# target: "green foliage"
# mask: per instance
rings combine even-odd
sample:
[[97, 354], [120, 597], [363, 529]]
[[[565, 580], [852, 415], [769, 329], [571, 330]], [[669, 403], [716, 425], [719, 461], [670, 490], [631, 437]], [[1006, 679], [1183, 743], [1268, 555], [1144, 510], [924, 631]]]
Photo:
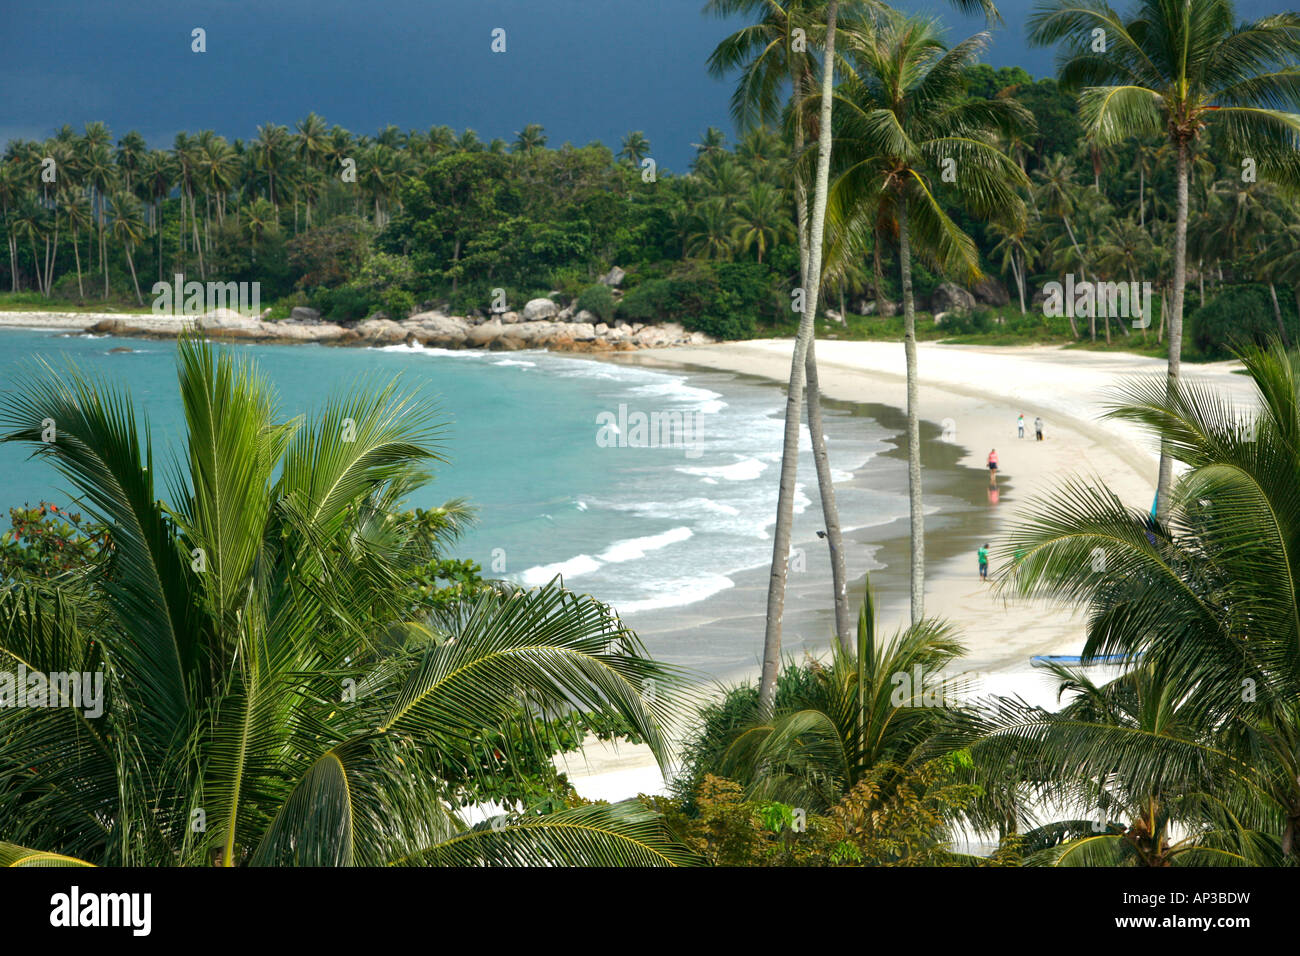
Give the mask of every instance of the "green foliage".
[[287, 241], [288, 261], [297, 288], [308, 289], [339, 286], [356, 278], [366, 260], [371, 230], [362, 220], [352, 217], [342, 217], [325, 225], [308, 229]]
[[775, 298], [771, 274], [767, 266], [754, 263], [719, 263], [689, 260], [673, 270], [670, 278], [645, 280], [628, 292], [620, 303], [619, 315], [632, 322], [677, 321], [689, 330], [700, 331], [719, 339], [741, 339], [754, 337], [758, 317], [775, 314]]
[[[0, 661], [21, 660], [34, 670], [102, 673], [104, 709], [95, 716], [75, 708], [0, 708], [0, 816], [5, 828], [4, 860], [26, 845], [101, 865], [661, 865], [692, 861], [638, 803], [571, 808], [564, 783], [545, 762], [588, 728], [578, 713], [594, 712], [605, 730], [625, 725], [662, 760], [681, 677], [644, 655], [639, 641], [604, 605], [553, 584], [530, 591], [482, 586], [466, 599], [436, 602], [423, 595], [439, 543], [453, 536], [465, 513], [461, 506], [407, 513], [400, 506], [440, 457], [430, 399], [418, 389], [350, 383], [316, 414], [283, 419], [273, 390], [253, 365], [192, 336], [179, 342], [179, 389], [189, 431], [175, 461], [177, 497], [165, 503], [158, 492], [152, 439], [129, 398], [72, 370], [35, 372], [4, 402], [5, 441], [25, 443], [54, 460], [107, 534], [108, 559], [80, 568], [68, 587], [34, 579], [0, 589]], [[537, 811], [501, 826], [468, 827], [455, 815], [458, 804], [487, 792]], [[60, 442], [41, 442], [41, 421], [50, 415], [60, 422]], [[68, 532], [54, 528], [41, 542], [64, 541]]]
[[33, 579], [50, 580], [73, 570], [82, 570], [97, 563], [104, 551], [107, 541], [107, 529], [83, 518], [80, 513], [68, 511], [48, 502], [42, 502], [36, 507], [10, 508], [11, 531], [0, 539], [0, 584]]
[[[1263, 345], [1280, 334], [1268, 286], [1260, 283], [1225, 287], [1204, 306], [1193, 312], [1189, 319], [1191, 341], [1197, 352], [1207, 360], [1230, 358], [1234, 350], [1246, 345]], [[1300, 341], [1300, 330], [1294, 301], [1285, 287], [1279, 291], [1279, 303], [1284, 326], [1291, 342]]]
[[576, 311], [587, 310], [603, 321], [607, 322], [613, 318], [617, 304], [609, 287], [603, 284], [596, 284], [586, 287], [576, 301]]
[[374, 293], [370, 290], [349, 284], [333, 289], [325, 288], [317, 289], [312, 296], [314, 307], [320, 311], [323, 318], [335, 321], [352, 321], [365, 318], [373, 311], [377, 304]]
[[689, 812], [662, 800], [655, 804], [664, 810], [668, 823], [683, 844], [713, 866], [913, 866], [1008, 865], [1007, 852], [987, 862], [950, 852], [948, 821], [969, 808], [978, 789], [955, 779], [949, 762], [940, 758], [909, 769], [884, 763], [871, 770], [833, 806], [822, 813], [812, 813], [784, 802], [748, 798], [742, 784], [710, 774], [704, 776], [692, 793]]

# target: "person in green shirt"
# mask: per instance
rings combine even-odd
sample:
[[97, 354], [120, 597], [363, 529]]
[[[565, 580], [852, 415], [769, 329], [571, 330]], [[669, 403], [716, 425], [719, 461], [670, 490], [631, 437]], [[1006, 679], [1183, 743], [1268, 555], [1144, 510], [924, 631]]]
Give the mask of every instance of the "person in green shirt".
[[979, 572], [982, 581], [986, 581], [988, 574], [989, 550], [989, 544], [986, 542], [983, 546], [978, 549]]

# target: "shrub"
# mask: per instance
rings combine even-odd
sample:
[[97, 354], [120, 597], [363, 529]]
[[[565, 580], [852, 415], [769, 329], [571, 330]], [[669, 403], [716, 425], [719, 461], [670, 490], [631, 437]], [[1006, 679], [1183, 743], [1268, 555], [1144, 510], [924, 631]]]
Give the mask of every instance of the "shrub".
[[652, 322], [668, 315], [672, 305], [672, 281], [667, 279], [647, 279], [626, 294], [619, 306], [619, 314], [630, 321]]
[[[1197, 352], [1206, 359], [1230, 358], [1233, 348], [1245, 344], [1264, 344], [1280, 335], [1268, 286], [1261, 284], [1245, 284], [1226, 287], [1203, 307], [1196, 310], [1190, 317], [1190, 337]], [[1300, 340], [1295, 305], [1285, 288], [1279, 291], [1279, 304], [1287, 334], [1292, 344]]]
[[381, 304], [384, 311], [391, 320], [398, 321], [407, 318], [415, 309], [415, 299], [412, 293], [403, 289], [391, 289], [382, 294]]
[[370, 290], [350, 285], [346, 285], [335, 289], [320, 289], [315, 292], [313, 299], [314, 305], [321, 313], [324, 318], [336, 321], [349, 321], [362, 319], [370, 314], [375, 296]]
[[700, 331], [720, 339], [744, 339], [755, 335], [757, 317], [775, 312], [771, 275], [767, 268], [754, 263], [720, 263], [687, 262], [678, 267], [668, 279], [648, 279], [628, 292], [620, 306], [620, 314], [627, 319], [637, 321], [677, 321], [689, 330]]
[[955, 335], [974, 334], [983, 333], [991, 330], [994, 326], [995, 313], [987, 309], [978, 308], [970, 312], [959, 310], [946, 313], [940, 322], [940, 326], [944, 331]]
[[585, 288], [576, 300], [576, 311], [586, 310], [597, 316], [603, 321], [608, 321], [614, 316], [617, 304], [609, 287], [602, 284], [595, 284]]

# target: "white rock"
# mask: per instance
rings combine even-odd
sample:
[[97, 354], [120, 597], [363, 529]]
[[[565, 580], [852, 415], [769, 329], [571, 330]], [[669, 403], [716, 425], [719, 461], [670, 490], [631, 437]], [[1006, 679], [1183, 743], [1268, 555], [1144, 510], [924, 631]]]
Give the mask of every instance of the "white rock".
[[615, 265], [608, 273], [598, 279], [599, 283], [612, 287], [616, 287], [620, 285], [626, 275], [625, 271]]
[[531, 299], [525, 306], [523, 312], [524, 321], [535, 321], [555, 317], [559, 311], [558, 305], [550, 299], [545, 298]]

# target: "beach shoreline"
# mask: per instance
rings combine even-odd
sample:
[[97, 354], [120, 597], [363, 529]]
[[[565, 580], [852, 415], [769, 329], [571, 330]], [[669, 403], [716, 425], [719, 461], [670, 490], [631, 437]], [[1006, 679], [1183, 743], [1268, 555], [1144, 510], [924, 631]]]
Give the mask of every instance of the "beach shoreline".
[[[988, 498], [988, 535], [994, 542], [1033, 501], [1071, 475], [1101, 482], [1135, 510], [1151, 506], [1158, 452], [1130, 425], [1101, 418], [1107, 401], [1124, 377], [1165, 373], [1163, 361], [1135, 355], [1044, 347], [986, 347], [923, 343], [917, 348], [923, 442], [938, 469], [925, 474], [927, 502], [955, 492], [969, 506], [985, 488], [953, 487], [953, 482], [986, 481], [985, 458], [991, 448], [999, 449], [1001, 499]], [[1053, 686], [1029, 665], [1034, 654], [1078, 653], [1084, 637], [1084, 618], [1074, 610], [996, 596], [977, 576], [973, 541], [957, 540], [971, 528], [941, 511], [927, 522], [927, 615], [947, 619], [969, 651], [958, 667], [984, 676], [983, 693], [1019, 694], [1030, 702], [1054, 706]], [[816, 345], [823, 398], [881, 419], [880, 406], [897, 411], [886, 424], [896, 432], [906, 401], [902, 343], [822, 340]], [[789, 377], [792, 340], [749, 341], [570, 356], [694, 375], [725, 373], [762, 381], [780, 389]], [[593, 746], [558, 759], [585, 797], [612, 800], [630, 785], [643, 792], [662, 791], [663, 782], [647, 749], [636, 747]], [[904, 517], [846, 535], [846, 550], [867, 545], [884, 568], [871, 573], [882, 634], [907, 625], [907, 522]], [[786, 648], [794, 657], [811, 643], [828, 650], [831, 615], [829, 578], [820, 570], [791, 581], [791, 611], [786, 620]], [[752, 663], [726, 679], [750, 679], [757, 675], [762, 638], [764, 571], [758, 570], [733, 592], [673, 611], [685, 623], [742, 609], [753, 635]], [[1248, 400], [1249, 380], [1233, 373], [1235, 362], [1184, 367], [1188, 378], [1207, 379], [1236, 399]], [[1046, 442], [1033, 441], [1034, 417], [1046, 419]], [[52, 330], [59, 325], [36, 316], [20, 327]], [[851, 575], [850, 594], [860, 601], [862, 574]], [[1025, 414], [1026, 438], [1016, 437], [1016, 415]], [[906, 458], [902, 444], [881, 454]], [[710, 692], [719, 692], [723, 679], [711, 680]]]
[[[1032, 507], [1032, 501], [1071, 477], [1104, 484], [1132, 508], [1146, 510], [1153, 499], [1159, 452], [1134, 426], [1102, 417], [1124, 379], [1165, 373], [1164, 361], [1130, 354], [1098, 353], [1052, 347], [985, 347], [923, 343], [917, 346], [921, 420], [944, 427], [963, 452], [959, 463], [981, 470], [990, 449], [999, 449], [1001, 478], [1015, 486], [1014, 500], [994, 508], [993, 541]], [[951, 622], [968, 652], [957, 668], [977, 675], [976, 692], [1020, 696], [1030, 703], [1056, 708], [1055, 683], [1030, 665], [1035, 654], [1078, 654], [1085, 638], [1085, 617], [1073, 608], [994, 595], [993, 588], [978, 581], [974, 551], [926, 563], [926, 613]], [[830, 341], [816, 343], [820, 384], [825, 400], [906, 406], [904, 357], [901, 343]], [[678, 371], [727, 371], [783, 384], [789, 380], [792, 340], [759, 340], [604, 356], [600, 360]], [[606, 794], [614, 782], [624, 779], [629, 755], [620, 747], [616, 760], [623, 777], [606, 777], [605, 749], [567, 763], [578, 791]], [[887, 587], [887, 575], [873, 573], [880, 631], [887, 634], [907, 624], [910, 600], [904, 586]], [[1236, 362], [1183, 366], [1186, 378], [1206, 380], [1242, 404], [1250, 403], [1250, 381], [1234, 373]], [[1034, 441], [1033, 420], [1040, 415], [1046, 422], [1044, 442]], [[1017, 415], [1026, 415], [1026, 438], [1017, 437]], [[829, 580], [820, 582], [826, 593], [829, 617]], [[927, 525], [927, 556], [933, 530]]]

